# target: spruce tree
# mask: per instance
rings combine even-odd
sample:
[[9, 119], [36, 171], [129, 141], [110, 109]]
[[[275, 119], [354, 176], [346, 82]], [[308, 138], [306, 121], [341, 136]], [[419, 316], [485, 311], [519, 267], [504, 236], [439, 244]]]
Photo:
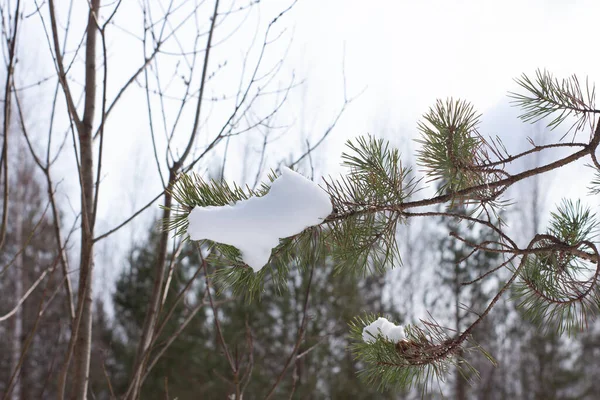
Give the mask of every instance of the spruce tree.
[[[11, 181], [11, 185], [19, 188], [12, 192], [10, 198], [11, 212], [19, 211], [16, 223], [8, 225], [5, 246], [0, 253], [0, 309], [0, 367], [0, 392], [7, 394], [14, 393], [17, 386], [21, 398], [47, 398], [56, 396], [56, 382], [57, 372], [54, 366], [56, 362], [66, 351], [66, 327], [70, 322], [66, 311], [68, 302], [62, 289], [64, 282], [58, 271], [58, 254], [54, 242], [54, 232], [48, 204], [44, 199], [44, 191], [33, 166], [21, 158], [16, 166], [16, 172]], [[20, 279], [21, 296], [16, 297], [16, 279]], [[20, 334], [15, 338], [17, 317], [21, 326]], [[22, 350], [14, 356], [14, 346], [16, 342]]]
[[[141, 394], [142, 398], [163, 398], [168, 393], [182, 399], [194, 398], [211, 389], [207, 382], [219, 385], [218, 377], [207, 373], [213, 369], [219, 369], [224, 360], [211, 350], [216, 344], [213, 337], [203, 329], [208, 317], [202, 307], [194, 316], [191, 322], [179, 335], [149, 372]], [[145, 310], [147, 306], [149, 289], [153, 283], [152, 265], [157, 255], [155, 250], [159, 236], [156, 230], [151, 230], [148, 241], [132, 249], [128, 258], [128, 263], [117, 282], [113, 300], [115, 307], [114, 335], [111, 339], [111, 344], [118, 368], [113, 385], [116, 393], [124, 393], [130, 380], [129, 374], [135, 361], [136, 341], [143, 326]], [[201, 283], [180, 302], [175, 302], [177, 295], [182, 292], [186, 282], [197, 268], [187, 267], [188, 262], [198, 265], [197, 257], [187, 251], [170, 278], [170, 289], [161, 309], [159, 326], [163, 328], [157, 335], [156, 345], [151, 349], [150, 359], [154, 358], [177, 331], [191, 309], [202, 302], [203, 287]], [[191, 260], [186, 260], [189, 255]]]
[[[356, 310], [373, 310], [400, 318], [398, 314], [383, 305], [376, 291], [356, 276], [336, 274], [333, 264], [324, 253], [316, 262], [312, 277], [309, 270], [298, 269], [291, 265], [285, 290], [272, 282], [265, 283], [258, 299], [248, 302], [235, 298], [230, 288], [215, 283], [218, 293], [220, 328], [225, 341], [235, 350], [241, 364], [246, 365], [250, 351], [254, 360], [243, 390], [247, 398], [263, 398], [270, 388], [297, 337], [297, 331], [302, 320], [302, 307], [309, 279], [312, 287], [305, 338], [299, 352], [302, 356], [291, 366], [293, 374], [276, 388], [275, 397], [288, 396], [293, 392], [294, 398], [346, 398], [369, 399], [377, 395], [375, 390], [355, 378], [360, 365], [346, 350], [348, 344], [347, 325], [352, 319]], [[145, 399], [163, 399], [166, 393], [179, 399], [224, 398], [232, 394], [229, 367], [221, 353], [213, 350], [219, 346], [210, 310], [193, 317], [195, 322], [187, 327], [177, 345], [169, 348], [154, 368], [142, 388], [142, 393]], [[109, 351], [104, 356], [116, 394], [125, 391], [136, 345], [135, 339], [143, 318], [146, 289], [152, 282], [151, 269], [156, 234], [151, 234], [146, 243], [132, 249], [127, 265], [118, 282], [114, 298], [116, 315], [113, 326], [102, 331], [107, 322], [97, 321], [98, 346]], [[195, 247], [187, 242], [179, 256], [178, 276], [171, 281], [171, 293], [179, 293], [185, 277], [190, 277], [201, 262]], [[92, 369], [94, 377], [91, 386], [96, 396], [107, 395], [106, 380], [102, 370]], [[172, 334], [185, 314], [184, 306], [176, 308], [171, 317], [173, 321], [165, 327], [164, 338]], [[204, 297], [205, 285], [199, 285], [190, 297]], [[165, 318], [166, 311], [161, 314], [161, 319]]]
[[[522, 315], [525, 309], [514, 310], [519, 314], [518, 324], [513, 327], [517, 352], [519, 357], [516, 363], [519, 371], [519, 377], [515, 384], [519, 389], [520, 397], [524, 399], [552, 399], [559, 400], [576, 399], [582, 376], [573, 365], [573, 358], [576, 354], [577, 338], [561, 336], [557, 331], [549, 329], [537, 329], [537, 325]], [[522, 215], [527, 236], [542, 231], [542, 225], [544, 201], [548, 199], [547, 185], [543, 185], [539, 176], [535, 176], [531, 181], [524, 194], [527, 205], [527, 212]], [[544, 140], [543, 134], [548, 133], [538, 129], [535, 141], [539, 142]], [[533, 159], [535, 168], [541, 165], [541, 160]]]
[[[473, 249], [461, 241], [455, 240], [452, 235], [457, 235], [471, 242], [495, 241], [499, 239], [485, 230], [454, 217], [440, 216], [439, 220], [441, 227], [439, 242], [439, 258], [435, 272], [439, 284], [435, 309], [441, 320], [456, 332], [461, 332], [482, 312], [482, 308], [490, 301], [494, 291], [500, 286], [496, 276], [486, 282], [486, 286], [469, 284], [478, 279], [497, 264], [501, 256], [497, 253], [489, 253], [478, 251], [471, 255]], [[470, 391], [477, 391], [477, 376], [465, 374], [458, 368], [452, 378], [452, 392], [455, 399], [468, 399]], [[473, 340], [490, 351], [497, 337], [494, 325], [496, 308], [493, 313], [473, 330]], [[478, 365], [478, 373], [489, 375], [485, 379], [487, 385], [493, 385], [493, 379], [490, 375], [495, 371], [495, 364], [486, 359], [481, 361], [478, 352], [467, 355], [461, 353], [473, 366]], [[457, 204], [448, 209], [450, 213], [466, 216], [468, 211], [464, 204]], [[492, 390], [482, 390], [477, 394], [477, 398], [491, 398]], [[443, 209], [439, 214], [444, 214]]]
[[600, 392], [600, 381], [598, 377], [600, 374], [600, 364], [597, 362], [600, 355], [600, 324], [597, 320], [589, 331], [581, 335], [579, 342], [579, 351], [576, 352], [577, 358], [573, 369], [578, 376], [578, 384], [579, 390], [576, 389], [574, 398], [585, 400], [593, 400]]

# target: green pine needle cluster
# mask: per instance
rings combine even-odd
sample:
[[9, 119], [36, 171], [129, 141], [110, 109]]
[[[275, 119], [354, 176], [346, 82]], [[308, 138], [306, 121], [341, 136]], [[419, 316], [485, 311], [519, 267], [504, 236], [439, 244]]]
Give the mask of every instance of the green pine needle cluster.
[[[194, 207], [222, 206], [232, 204], [239, 201], [248, 199], [254, 196], [264, 196], [268, 191], [270, 186], [263, 184], [258, 190], [253, 190], [248, 187], [244, 188], [238, 186], [234, 183], [232, 188], [226, 181], [216, 180], [205, 181], [200, 175], [193, 173], [188, 174], [181, 174], [174, 185], [170, 190], [172, 197], [176, 204], [171, 208], [172, 214], [171, 220], [163, 221], [164, 228], [169, 231], [174, 231], [175, 236], [185, 236], [189, 224], [188, 221], [188, 215]], [[277, 178], [272, 172], [269, 178], [271, 182]]]
[[556, 211], [552, 213], [548, 233], [536, 242], [535, 249], [554, 248], [550, 251], [541, 251], [525, 257], [520, 273], [520, 281], [514, 286], [514, 293], [525, 316], [544, 329], [554, 329], [559, 333], [573, 334], [586, 328], [589, 321], [594, 319], [600, 310], [600, 291], [597, 284], [600, 270], [597, 264], [591, 263], [574, 254], [573, 250], [591, 252], [598, 225], [595, 216], [588, 208], [584, 208], [579, 201], [575, 202], [564, 200]]
[[338, 272], [348, 271], [365, 275], [373, 272], [382, 273], [390, 266], [399, 265], [401, 261], [396, 241], [396, 228], [401, 216], [393, 207], [404, 202], [416, 191], [417, 182], [412, 176], [410, 168], [403, 167], [399, 151], [390, 147], [386, 141], [367, 136], [346, 142], [350, 152], [342, 154], [343, 163], [348, 169], [347, 175], [337, 180], [329, 179], [326, 183], [326, 190], [331, 196], [335, 212], [344, 218], [331, 218], [328, 222], [330, 230], [330, 249]]
[[320, 258], [323, 253], [325, 236], [320, 226], [309, 228], [290, 238], [282, 239], [279, 245], [273, 249], [269, 263], [258, 272], [254, 272], [251, 268], [220, 265], [215, 271], [213, 275], [214, 280], [224, 288], [231, 288], [233, 294], [244, 298], [249, 301], [260, 298], [266, 282], [270, 280], [277, 291], [281, 292], [287, 290], [289, 273], [292, 268], [306, 269], [312, 265], [317, 265], [324, 261]]
[[537, 69], [534, 80], [524, 74], [514, 81], [525, 90], [527, 94], [515, 93], [510, 93], [514, 104], [522, 108], [523, 114], [519, 117], [526, 122], [536, 122], [551, 115], [557, 113], [548, 125], [551, 129], [555, 129], [572, 115], [576, 118], [567, 133], [574, 128], [576, 132], [583, 129], [587, 122], [592, 122], [591, 116], [599, 111], [595, 109], [595, 85], [590, 85], [587, 79], [583, 88], [576, 75], [560, 81], [547, 71]]
[[551, 219], [548, 233], [556, 237], [562, 242], [574, 247], [582, 241], [594, 241], [597, 235], [599, 224], [594, 213], [587, 207], [582, 206], [580, 199], [575, 202], [568, 199], [563, 199], [557, 210], [551, 213]]
[[439, 193], [454, 193], [466, 188], [483, 184], [485, 172], [481, 168], [485, 159], [483, 150], [485, 142], [475, 129], [479, 123], [479, 116], [472, 105], [466, 101], [449, 99], [445, 102], [438, 100], [435, 105], [423, 116], [424, 121], [417, 124], [422, 138], [415, 141], [421, 144], [421, 149], [417, 152], [419, 165], [424, 167], [424, 171], [430, 182], [440, 180]]
[[[292, 237], [281, 240], [279, 245], [273, 249], [269, 264], [256, 273], [242, 261], [239, 250], [232, 246], [203, 239], [203, 245], [207, 246], [209, 264], [216, 268], [213, 277], [218, 286], [223, 289], [231, 289], [234, 295], [239, 295], [251, 299], [259, 297], [266, 281], [270, 280], [281, 290], [286, 287], [290, 268], [294, 265], [304, 268], [315, 260], [320, 254], [324, 238], [321, 227], [314, 227], [306, 230]], [[264, 182], [257, 190], [253, 190], [248, 187], [243, 188], [234, 184], [230, 186], [227, 182], [214, 180], [206, 181], [196, 174], [182, 174], [174, 186], [171, 192], [176, 205], [171, 208], [172, 218], [164, 224], [166, 229], [187, 240], [188, 216], [193, 207], [222, 206], [248, 199], [253, 196], [260, 197], [268, 193], [270, 186]], [[278, 177], [272, 172], [269, 177], [270, 184]]]
[[[406, 325], [405, 330], [406, 339], [396, 343], [389, 340], [379, 335], [374, 342], [368, 343], [363, 340], [363, 329], [379, 317], [376, 315], [367, 315], [363, 317], [356, 317], [350, 324], [351, 351], [357, 359], [361, 361], [362, 368], [359, 372], [359, 377], [369, 384], [375, 386], [380, 390], [391, 389], [409, 390], [417, 387], [425, 393], [429, 391], [434, 383], [443, 382], [452, 367], [458, 368], [466, 379], [472, 379], [478, 376], [476, 371], [461, 355], [479, 346], [466, 349], [454, 339], [449, 336], [445, 330], [435, 323], [423, 321], [422, 327], [414, 325]], [[483, 352], [491, 361], [495, 363], [487, 353]]]
[[599, 195], [600, 193], [600, 169], [594, 167], [594, 176], [591, 181], [589, 185], [588, 190], [590, 195]]

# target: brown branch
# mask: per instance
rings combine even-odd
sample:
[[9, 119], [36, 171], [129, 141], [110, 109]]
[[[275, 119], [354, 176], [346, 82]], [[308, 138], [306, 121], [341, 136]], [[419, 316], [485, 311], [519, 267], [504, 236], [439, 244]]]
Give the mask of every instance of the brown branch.
[[571, 147], [582, 147], [584, 148], [589, 144], [585, 143], [552, 143], [554, 144], [542, 145], [536, 145], [531, 149], [515, 155], [506, 157], [494, 162], [485, 163], [478, 167], [484, 168], [488, 168], [494, 166], [506, 164], [514, 161], [525, 156], [535, 153], [548, 149], [554, 148]]
[[38, 221], [34, 226], [24, 244], [4, 267], [0, 271], [0, 276], [2, 276], [12, 265], [16, 260], [25, 250], [34, 236], [36, 232], [44, 221], [46, 213], [50, 204], [48, 203]]
[[130, 222], [155, 203], [155, 202], [166, 192], [162, 191], [149, 202], [138, 210], [132, 215], [124, 221], [115, 227], [104, 233], [94, 238], [93, 241], [96, 242], [101, 240], [109, 236], [119, 230], [125, 226]]
[[[23, 364], [38, 327], [41, 318], [43, 314], [42, 310], [44, 309], [44, 302], [50, 279], [47, 279], [43, 294], [38, 307], [38, 312], [32, 328], [29, 333], [26, 339], [18, 362], [7, 384], [6, 390], [2, 399], [4, 400], [8, 400], [19, 375]], [[52, 273], [56, 270], [56, 266], [58, 262], [58, 256], [54, 262], [54, 266]], [[52, 298], [50, 298], [48, 302], [50, 302]]]
[[517, 256], [518, 255], [513, 255], [506, 260], [506, 261], [494, 268], [482, 274], [478, 277], [470, 281], [461, 283], [462, 286], [466, 286], [477, 282], [484, 279], [490, 275], [504, 267], [513, 261]]
[[[253, 88], [258, 80], [258, 73], [261, 66], [269, 43], [268, 37], [271, 30], [278, 20], [291, 10], [298, 0], [295, 0], [292, 4], [282, 11], [274, 18], [270, 22], [266, 30], [263, 41], [262, 46], [248, 84], [242, 92], [241, 88], [243, 79], [241, 76], [239, 95], [236, 99], [236, 103], [233, 110], [217, 134], [202, 152], [199, 156], [195, 157], [182, 171], [185, 173], [191, 171], [195, 165], [209, 153], [223, 138], [227, 134], [227, 130], [231, 131], [239, 114], [243, 106], [247, 111], [258, 95], [258, 94], [247, 101]], [[245, 61], [244, 63], [244, 71], [245, 69]]]
[[[67, 277], [68, 265], [66, 252], [62, 244], [62, 237], [60, 223], [60, 218], [55, 198], [55, 189], [52, 180], [50, 171], [51, 163], [49, 159], [49, 153], [47, 153], [47, 158], [45, 166], [36, 154], [34, 150], [28, 134], [28, 130], [26, 126], [18, 93], [15, 92], [15, 99], [22, 131], [31, 154], [35, 162], [42, 171], [46, 178], [48, 195], [53, 215], [53, 222], [56, 244], [59, 251], [61, 267], [65, 283], [65, 288], [67, 296], [67, 304], [71, 322], [75, 320], [75, 315], [73, 297], [73, 292], [70, 279]], [[48, 135], [47, 150], [49, 152], [51, 140], [51, 134]]]
[[78, 130], [81, 129], [82, 123], [77, 112], [77, 109], [74, 102], [68, 82], [64, 66], [63, 57], [60, 47], [55, 9], [54, 0], [48, 0], [49, 14], [50, 14], [51, 24], [52, 39], [54, 47], [54, 57], [59, 79], [66, 101], [70, 117], [74, 122]]
[[204, 272], [205, 279], [205, 283], [207, 294], [209, 301], [213, 314], [214, 322], [218, 340], [225, 354], [227, 360], [231, 368], [235, 378], [238, 372], [238, 370], [234, 361], [224, 338], [220, 324], [218, 315], [218, 311], [214, 302], [212, 296], [210, 289], [211, 285], [207, 268], [207, 261], [203, 256], [201, 252], [200, 246], [196, 243], [197, 251], [201, 259], [202, 268]]
[[297, 339], [295, 344], [281, 371], [272, 387], [270, 389], [265, 399], [266, 400], [270, 399], [274, 394], [277, 387], [281, 382], [291, 362], [296, 360], [299, 349], [304, 339], [306, 327], [308, 322], [308, 308], [310, 292], [313, 276], [315, 266], [313, 263], [310, 267], [310, 273], [304, 300], [302, 321], [297, 334]]
[[212, 46], [212, 42], [215, 25], [218, 14], [219, 0], [216, 0], [213, 14], [211, 20], [211, 26], [208, 37], [201, 77], [200, 89], [196, 109], [193, 125], [190, 138], [184, 151], [180, 158], [173, 164], [173, 169], [177, 171], [182, 166], [184, 161], [188, 156], [195, 142], [195, 138], [199, 129], [200, 117], [203, 102], [202, 100], [206, 84], [206, 80], [208, 68], [209, 57]]
[[[168, 239], [168, 232], [164, 231], [161, 234], [155, 271], [155, 279], [150, 300], [150, 304], [146, 316], [138, 348], [134, 370], [142, 371], [147, 360], [144, 355], [151, 346], [155, 327], [162, 296], [165, 271], [166, 250]], [[206, 49], [200, 85], [200, 94], [197, 105], [194, 125], [188, 142], [185, 150], [181, 157], [169, 168], [169, 173], [168, 190], [165, 191], [165, 202], [163, 210], [163, 221], [170, 219], [170, 207], [172, 203], [172, 197], [170, 190], [175, 183], [179, 171], [185, 161], [193, 146], [198, 129], [202, 107], [202, 95], [206, 82], [207, 72], [214, 31], [219, 9], [219, 0], [216, 0], [211, 19], [211, 26], [207, 40]], [[133, 388], [130, 394], [130, 399], [137, 399], [141, 380], [139, 371], [132, 379]]]
[[557, 239], [549, 235], [541, 235], [554, 242], [554, 244], [546, 246], [538, 247], [531, 249], [521, 249], [516, 246], [512, 248], [508, 247], [503, 249], [485, 247], [485, 245], [476, 243], [460, 236], [453, 231], [449, 235], [455, 238], [473, 248], [492, 253], [520, 255], [541, 254], [555, 251], [559, 249], [591, 262], [596, 263], [600, 263], [600, 258], [594, 253], [589, 253], [578, 249], [577, 246], [569, 246], [563, 243], [558, 242]]
[[23, 303], [41, 282], [48, 273], [50, 271], [55, 267], [58, 262], [58, 257], [57, 262], [53, 265], [47, 268], [42, 272], [38, 278], [31, 286], [25, 294], [19, 299], [17, 299], [17, 303], [14, 308], [1, 317], [0, 315], [0, 322], [5, 321], [17, 312], [20, 307]]
[[594, 134], [590, 143], [580, 150], [563, 158], [539, 167], [533, 168], [497, 181], [482, 184], [469, 187], [456, 192], [440, 195], [425, 199], [405, 202], [400, 204], [390, 205], [370, 205], [342, 213], [333, 213], [324, 220], [323, 224], [360, 215], [387, 211], [391, 211], [406, 215], [406, 209], [442, 204], [449, 202], [456, 198], [468, 198], [469, 195], [484, 190], [488, 190], [500, 187], [506, 188], [518, 182], [531, 177], [545, 173], [564, 166], [594, 153], [600, 142], [600, 123], [598, 123]]
[[[103, 63], [102, 101], [102, 105], [100, 126], [98, 129], [100, 136], [100, 141], [98, 151], [98, 161], [97, 166], [93, 205], [91, 228], [92, 232], [96, 221], [101, 176], [104, 139], [104, 128], [107, 116], [106, 108], [107, 102], [108, 69], [108, 60], [106, 42], [105, 31], [106, 23], [100, 30], [102, 47]], [[96, 24], [98, 24], [97, 17], [93, 12], [92, 14], [96, 20]], [[90, 122], [90, 133], [93, 128]], [[95, 79], [95, 70], [94, 72], [94, 81]], [[95, 88], [93, 94], [95, 97]], [[92, 235], [92, 244], [93, 242], [93, 233]]]
[[93, 260], [94, 186], [93, 172], [92, 135], [93, 123], [96, 101], [96, 71], [95, 66], [96, 40], [98, 27], [97, 18], [101, 0], [91, 0], [86, 31], [85, 96], [83, 119], [79, 118], [68, 83], [59, 44], [57, 22], [55, 14], [54, 0], [49, 0], [49, 7], [54, 47], [54, 56], [61, 86], [67, 102], [70, 119], [74, 123], [79, 139], [80, 149], [80, 159], [79, 172], [81, 193], [82, 225], [81, 238], [80, 273], [78, 289], [79, 295], [76, 316], [69, 345], [69, 349], [59, 382], [59, 398], [63, 398], [71, 351], [73, 351], [75, 365], [72, 383], [72, 398], [82, 399], [87, 397], [92, 325], [92, 295]]
[[71, 400], [87, 398], [91, 351], [93, 295], [93, 234], [95, 218], [94, 211], [96, 207], [94, 203], [94, 172], [92, 135], [93, 123], [96, 105], [96, 40], [98, 28], [97, 23], [97, 16], [100, 6], [100, 0], [92, 0], [88, 18], [86, 37], [85, 88], [85, 98], [83, 116], [78, 132], [80, 146], [82, 223], [81, 242], [80, 271], [78, 290], [80, 294], [78, 300], [78, 306], [82, 310], [80, 319], [76, 320], [76, 324], [80, 326], [75, 340], [74, 357], [74, 374], [72, 382], [72, 393]]
[[[600, 276], [600, 263], [597, 263], [594, 275], [584, 283], [589, 283], [588, 287], [583, 291], [579, 293], [576, 297], [571, 297], [565, 300], [563, 300], [553, 297], [548, 296], [537, 288], [530, 282], [526, 280], [526, 284], [540, 297], [550, 303], [557, 304], [567, 304], [581, 302], [588, 296], [596, 284]], [[574, 254], [578, 247], [584, 245], [590, 248], [596, 256], [595, 258], [600, 259], [600, 255], [595, 245], [589, 241], [583, 241], [571, 246], [566, 245], [553, 236], [547, 235], [539, 235], [544, 240], [551, 240], [554, 244], [553, 248], [555, 252], [558, 249], [569, 253]]]
[[[440, 352], [435, 355], [436, 359], [442, 359], [455, 352], [469, 337], [474, 328], [482, 322], [491, 310], [516, 279], [526, 262], [526, 256], [523, 256], [518, 266], [510, 278], [498, 292], [486, 308], [471, 325], [464, 330], [459, 336], [444, 343]], [[530, 253], [536, 250], [535, 246], [538, 242], [543, 241], [550, 240], [562, 247], [562, 244], [557, 239], [552, 236], [548, 235], [537, 234], [530, 242], [524, 252]], [[596, 280], [600, 272], [600, 268], [597, 268], [594, 278]], [[598, 257], [598, 253], [594, 245], [592, 244], [594, 250]], [[591, 243], [585, 242], [587, 246]], [[574, 246], [564, 246], [569, 248]]]

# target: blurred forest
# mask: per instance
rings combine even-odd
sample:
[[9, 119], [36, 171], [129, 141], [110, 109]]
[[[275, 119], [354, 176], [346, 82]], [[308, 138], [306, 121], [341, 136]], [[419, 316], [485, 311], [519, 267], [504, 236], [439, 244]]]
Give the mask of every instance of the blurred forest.
[[[405, 265], [384, 274], [362, 278], [336, 273], [330, 259], [324, 253], [310, 271], [291, 266], [287, 290], [282, 292], [268, 282], [260, 299], [247, 300], [216, 284], [220, 328], [238, 363], [247, 367], [243, 382], [245, 399], [263, 398], [269, 390], [295, 343], [302, 321], [308, 279], [312, 284], [305, 335], [296, 360], [276, 390], [274, 398], [322, 399], [421, 399], [419, 388], [403, 393], [379, 392], [356, 378], [361, 366], [348, 351], [347, 325], [357, 313], [381, 313], [398, 322], [415, 320], [415, 303], [423, 301], [423, 306], [443, 324], [459, 330], [478, 310], [474, 307], [485, 305], [504, 276], [499, 275], [485, 286], [461, 286], [496, 264], [482, 256], [460, 263], [468, 250], [447, 235], [452, 231], [459, 231], [473, 240], [482, 240], [483, 233], [457, 221], [440, 218], [436, 223], [414, 224], [400, 227], [398, 234]], [[0, 257], [3, 266], [17, 259], [2, 278], [0, 314], [7, 315], [14, 305], [14, 294], [41, 279], [41, 290], [34, 291], [23, 303], [19, 311], [0, 323], [1, 355], [12, 355], [0, 358], [0, 387], [6, 388], [16, 363], [20, 363], [21, 399], [55, 398], [58, 366], [68, 343], [68, 315], [63, 311], [67, 303], [58, 273], [52, 221], [49, 217], [41, 179], [25, 152], [20, 152], [19, 167], [14, 169], [14, 204], [19, 204], [19, 219], [8, 227], [6, 249]], [[600, 345], [600, 324], [593, 323], [588, 332], [570, 338], [539, 330], [519, 315], [514, 303], [506, 299], [474, 333], [474, 339], [498, 361], [497, 368], [478, 353], [466, 356], [482, 375], [463, 377], [449, 370], [447, 382], [440, 382], [440, 390], [449, 399], [595, 399], [600, 391], [598, 380]], [[170, 289], [163, 306], [158, 348], [179, 331], [178, 337], [162, 355], [147, 377], [140, 396], [144, 399], [165, 399], [226, 398], [231, 392], [230, 368], [220, 349], [212, 311], [206, 303], [206, 285], [204, 279], [197, 279], [200, 261], [194, 247], [187, 243], [167, 257], [176, 264], [169, 273]], [[154, 277], [152, 268], [156, 260], [159, 231], [155, 223], [148, 225], [146, 240], [132, 247], [121, 264], [121, 272], [107, 302], [100, 297], [95, 300], [90, 379], [90, 398], [108, 399], [127, 390]], [[531, 195], [543, 190], [537, 181], [522, 195], [530, 208], [525, 226], [534, 231], [542, 218], [539, 198]], [[181, 326], [193, 309], [199, 309], [182, 331]], [[29, 349], [21, 361], [14, 349]], [[517, 212], [507, 212], [506, 221], [520, 217]], [[435, 390], [427, 398], [442, 398], [442, 394]], [[183, 290], [187, 282], [193, 282], [190, 291]], [[183, 301], [177, 302], [180, 293], [185, 293]]]
[[[161, 222], [169, 218], [170, 190], [181, 172], [198, 171], [202, 176], [256, 187], [273, 170], [286, 164], [320, 183], [320, 159], [340, 156], [342, 150], [318, 152], [323, 140], [336, 134], [336, 126], [355, 98], [347, 91], [342, 62], [338, 79], [343, 82], [335, 108], [323, 123], [315, 123], [307, 111], [291, 117], [283, 113], [302, 83], [283, 66], [290, 41], [285, 20], [296, 3], [262, 5], [257, 2], [140, 1], [138, 5], [94, 0], [80, 4], [2, 0], [3, 110], [1, 189], [2, 228], [0, 244], [0, 398], [8, 400], [83, 398], [94, 399], [234, 399], [240, 387], [245, 399], [509, 399], [556, 400], [600, 398], [600, 323], [590, 320], [588, 331], [569, 337], [529, 324], [507, 295], [473, 333], [473, 339], [496, 359], [496, 366], [477, 352], [462, 355], [481, 373], [465, 377], [452, 370], [425, 396], [419, 386], [403, 392], [378, 390], [356, 377], [362, 367], [349, 350], [348, 325], [356, 315], [380, 314], [399, 324], [412, 323], [431, 314], [441, 324], [459, 332], [475, 319], [511, 274], [504, 269], [480, 285], [464, 285], [497, 265], [500, 256], [481, 252], [465, 261], [471, 249], [448, 234], [454, 231], [476, 243], [494, 239], [489, 232], [445, 216], [411, 221], [398, 227], [397, 236], [403, 265], [381, 274], [375, 272], [359, 276], [339, 272], [330, 254], [322, 251], [310, 266], [290, 264], [285, 290], [268, 274], [260, 297], [250, 298], [213, 278], [214, 265], [206, 275], [197, 247], [161, 229]], [[546, 229], [547, 207], [555, 205], [545, 192], [549, 182], [534, 178], [510, 193], [518, 206], [508, 206], [501, 216], [514, 236], [524, 240]], [[134, 170], [146, 176], [151, 188], [137, 194], [143, 199], [118, 198], [131, 188], [104, 181], [106, 169], [115, 177]], [[149, 162], [139, 165], [132, 154], [117, 160], [119, 147], [129, 134], [141, 143], [138, 156]], [[264, 14], [253, 30], [244, 22], [262, 7]], [[34, 58], [28, 51], [33, 37], [45, 46]], [[402, 134], [387, 126], [377, 137], [398, 138]], [[133, 42], [140, 55], [124, 58], [134, 45], [117, 46], [120, 40]], [[120, 220], [101, 217], [115, 208]], [[460, 205], [453, 205], [453, 213], [467, 213]], [[136, 204], [129, 213], [127, 201]]]

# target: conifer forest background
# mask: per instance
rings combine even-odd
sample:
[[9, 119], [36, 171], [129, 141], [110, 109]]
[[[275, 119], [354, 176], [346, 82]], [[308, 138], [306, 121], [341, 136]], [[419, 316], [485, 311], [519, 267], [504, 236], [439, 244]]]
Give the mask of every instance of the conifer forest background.
[[[594, 214], [600, 204], [600, 164], [596, 158], [600, 135], [594, 83], [599, 83], [597, 50], [581, 51], [579, 39], [598, 36], [587, 15], [598, 15], [598, 5], [583, 1], [568, 7], [549, 0], [481, 5], [488, 2], [405, 2], [218, 0], [0, 0], [1, 100], [0, 213], [0, 399], [442, 399], [535, 400], [600, 399], [600, 308], [598, 226]], [[265, 193], [285, 166], [316, 182], [332, 199], [333, 213], [320, 224], [281, 242], [262, 271], [253, 273], [231, 246], [185, 240], [186, 217], [193, 205], [221, 206]], [[431, 327], [419, 359], [409, 359], [416, 335], [392, 345], [381, 336], [370, 346], [355, 334], [380, 315], [399, 325]], [[510, 59], [502, 73], [476, 36], [495, 31], [499, 56]], [[551, 38], [537, 32], [538, 25], [568, 33], [576, 25], [576, 36]], [[501, 28], [481, 22], [495, 14], [504, 18]], [[539, 56], [538, 47], [553, 39], [557, 45]], [[387, 357], [409, 363], [386, 370]], [[409, 26], [415, 34], [394, 33], [395, 25]], [[476, 76], [460, 72], [472, 67], [484, 72]], [[432, 332], [439, 328], [445, 333], [437, 343]], [[531, 59], [519, 56], [515, 51], [533, 52]], [[456, 39], [445, 30], [456, 27]], [[514, 26], [520, 35], [504, 32]]]

